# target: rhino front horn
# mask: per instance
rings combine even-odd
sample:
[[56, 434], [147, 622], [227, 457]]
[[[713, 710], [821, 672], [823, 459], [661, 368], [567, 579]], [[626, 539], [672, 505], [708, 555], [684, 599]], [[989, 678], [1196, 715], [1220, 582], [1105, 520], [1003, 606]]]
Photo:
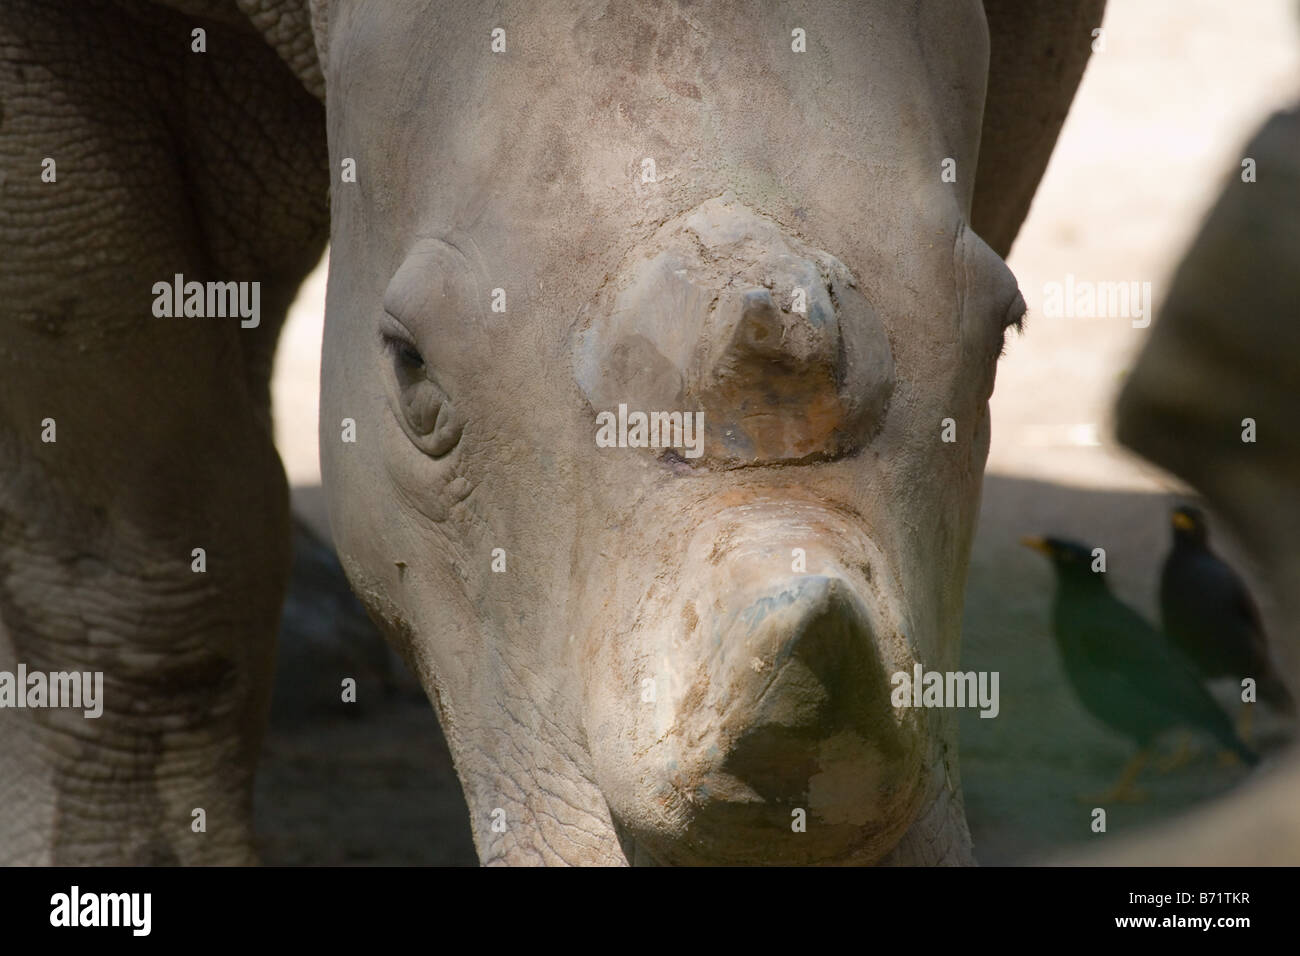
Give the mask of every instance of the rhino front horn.
[[613, 301], [597, 305], [593, 322], [580, 335], [575, 366], [578, 380], [595, 410], [609, 410], [623, 404], [646, 411], [704, 412], [706, 458], [726, 465], [839, 457], [859, 450], [880, 423], [894, 385], [893, 361], [884, 327], [843, 262], [785, 233], [776, 223], [726, 195], [709, 201], [668, 223], [635, 251], [624, 264]]
[[[624, 834], [659, 863], [876, 863], [886, 856], [915, 822], [929, 784], [927, 757], [934, 729], [924, 711], [894, 705], [894, 675], [911, 672], [918, 659], [888, 558], [859, 527], [817, 502], [775, 497], [746, 499], [700, 522], [691, 534], [675, 585], [652, 584], [624, 623], [611, 629], [596, 621], [585, 636], [583, 656], [588, 706], [586, 728], [600, 788]], [[797, 541], [807, 545], [807, 572], [793, 571], [780, 560]]]

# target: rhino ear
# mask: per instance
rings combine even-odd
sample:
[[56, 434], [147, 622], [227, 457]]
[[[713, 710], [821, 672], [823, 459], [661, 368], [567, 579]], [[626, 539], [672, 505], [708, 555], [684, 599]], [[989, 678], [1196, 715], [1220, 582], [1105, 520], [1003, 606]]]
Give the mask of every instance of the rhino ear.
[[1026, 215], [1090, 56], [1093, 29], [1101, 26], [1105, 0], [983, 0], [989, 33], [989, 72], [971, 217], [972, 224], [999, 255], [1007, 255]]

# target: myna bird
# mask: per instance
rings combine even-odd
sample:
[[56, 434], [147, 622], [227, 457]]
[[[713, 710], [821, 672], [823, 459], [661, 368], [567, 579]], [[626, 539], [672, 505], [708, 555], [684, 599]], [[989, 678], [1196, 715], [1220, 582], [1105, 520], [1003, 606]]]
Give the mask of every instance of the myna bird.
[[1057, 588], [1053, 609], [1053, 627], [1066, 674], [1085, 709], [1104, 724], [1135, 741], [1139, 748], [1114, 787], [1100, 801], [1133, 799], [1132, 786], [1147, 759], [1154, 737], [1169, 729], [1184, 726], [1206, 732], [1250, 765], [1259, 758], [1237, 737], [1230, 719], [1205, 689], [1194, 667], [1170, 642], [1139, 615], [1112, 595], [1102, 573], [1092, 571], [1092, 549], [1078, 543], [1051, 537], [1031, 537], [1020, 542], [1050, 558], [1057, 573]]
[[[1198, 508], [1183, 506], [1173, 509], [1171, 516], [1173, 545], [1163, 567], [1160, 585], [1160, 602], [1163, 626], [1169, 640], [1183, 652], [1204, 678], [1254, 678], [1260, 699], [1287, 713], [1294, 713], [1293, 701], [1273, 665], [1257, 609], [1239, 576], [1208, 547], [1208, 529], [1203, 515]], [[1249, 724], [1249, 705], [1242, 711], [1244, 731]]]

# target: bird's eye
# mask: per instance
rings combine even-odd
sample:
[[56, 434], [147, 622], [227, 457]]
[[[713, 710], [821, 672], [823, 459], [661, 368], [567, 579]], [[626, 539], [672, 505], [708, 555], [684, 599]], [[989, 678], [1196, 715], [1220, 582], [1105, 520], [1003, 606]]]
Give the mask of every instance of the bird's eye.
[[433, 457], [443, 456], [458, 444], [464, 424], [447, 395], [434, 379], [422, 353], [412, 340], [402, 335], [386, 331], [383, 335], [383, 345], [391, 364], [390, 394], [394, 400], [394, 411], [406, 434], [421, 451]]

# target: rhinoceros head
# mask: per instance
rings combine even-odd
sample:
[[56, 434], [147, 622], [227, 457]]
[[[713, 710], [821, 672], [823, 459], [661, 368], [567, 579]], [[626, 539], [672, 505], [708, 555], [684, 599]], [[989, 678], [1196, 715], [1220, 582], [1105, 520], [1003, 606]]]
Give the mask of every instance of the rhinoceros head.
[[[968, 857], [951, 712], [896, 705], [892, 675], [955, 668], [965, 569], [988, 440], [987, 405], [1003, 330], [1024, 308], [1004, 264], [967, 226], [988, 52], [979, 5], [886, 5], [866, 19], [812, 6], [793, 23], [783, 4], [621, 6], [572, 2], [504, 20], [416, 4], [338, 9], [328, 51], [331, 162], [355, 159], [357, 182], [335, 185], [321, 424], [322, 459], [336, 540], [353, 585], [420, 675], [443, 723], [467, 796], [481, 858], [514, 862], [960, 862]], [[804, 54], [791, 51], [793, 27], [813, 38]], [[344, 418], [355, 422], [355, 441], [340, 440]], [[492, 52], [493, 29], [504, 28], [504, 51]], [[944, 181], [945, 159], [956, 159], [957, 181]]]

